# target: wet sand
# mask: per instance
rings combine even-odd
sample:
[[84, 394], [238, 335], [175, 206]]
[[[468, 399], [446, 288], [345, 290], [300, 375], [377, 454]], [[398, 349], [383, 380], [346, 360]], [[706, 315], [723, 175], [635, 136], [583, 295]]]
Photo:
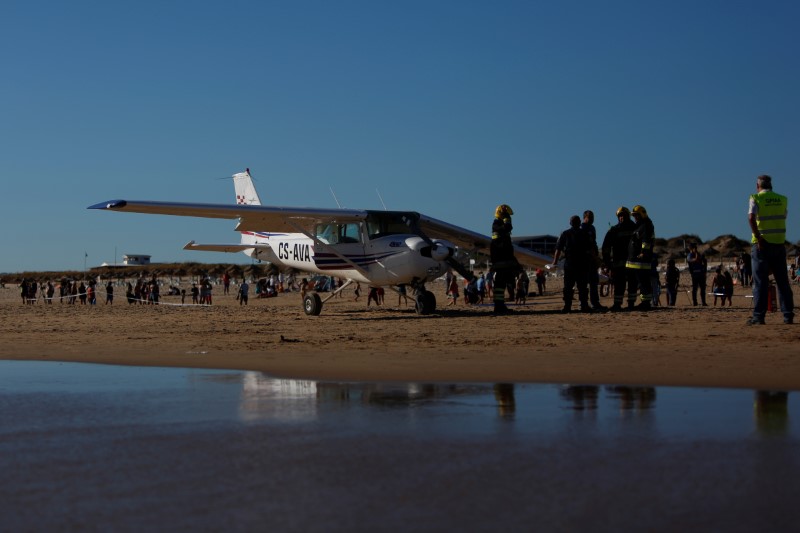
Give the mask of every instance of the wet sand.
[[[647, 312], [561, 315], [562, 300], [558, 288], [551, 283], [545, 296], [532, 298], [512, 316], [493, 317], [489, 307], [447, 306], [443, 284], [432, 285], [438, 301], [437, 313], [426, 318], [415, 315], [410, 298], [409, 305], [397, 306], [397, 294], [388, 292], [385, 306], [367, 308], [365, 294], [355, 303], [350, 292], [325, 304], [321, 316], [309, 317], [302, 312], [299, 292], [266, 299], [251, 298], [249, 306], [240, 306], [233, 295], [222, 295], [222, 287], [216, 287], [213, 307], [127, 305], [120, 286], [113, 306], [104, 305], [102, 293], [97, 306], [54, 304], [22, 305], [18, 288], [12, 285], [0, 290], [0, 359], [69, 361], [133, 365], [256, 370], [280, 377], [356, 381], [473, 382], [520, 382], [738, 387], [754, 389], [800, 390], [800, 327], [784, 325], [780, 313], [768, 313], [766, 326], [749, 327], [744, 324], [750, 313], [749, 290], [737, 288], [733, 307], [711, 307], [692, 307], [685, 292], [678, 295], [678, 306]], [[164, 303], [179, 304], [181, 297], [164, 297]]]

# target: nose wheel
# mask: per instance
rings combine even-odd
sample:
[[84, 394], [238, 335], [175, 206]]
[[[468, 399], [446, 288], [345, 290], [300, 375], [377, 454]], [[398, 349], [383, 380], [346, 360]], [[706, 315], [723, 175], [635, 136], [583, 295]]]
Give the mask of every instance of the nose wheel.
[[433, 313], [436, 307], [436, 301], [435, 296], [432, 292], [425, 290], [417, 292], [415, 303], [415, 309], [417, 314], [422, 315], [427, 315]]

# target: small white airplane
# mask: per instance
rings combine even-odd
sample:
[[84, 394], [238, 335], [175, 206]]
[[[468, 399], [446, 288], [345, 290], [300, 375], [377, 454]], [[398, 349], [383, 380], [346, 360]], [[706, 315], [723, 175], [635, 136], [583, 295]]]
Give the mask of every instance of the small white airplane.
[[[319, 315], [324, 303], [354, 282], [393, 288], [402, 284], [414, 288], [417, 314], [431, 314], [437, 306], [433, 293], [425, 289], [425, 283], [444, 275], [449, 267], [469, 280], [474, 276], [455, 258], [465, 252], [488, 251], [491, 238], [412, 211], [392, 211], [280, 207], [262, 205], [248, 169], [233, 176], [237, 204], [215, 204], [114, 200], [91, 205], [88, 209], [209, 218], [238, 219], [236, 229], [242, 236], [239, 244], [199, 244], [192, 241], [183, 247], [188, 250], [231, 252], [242, 252], [253, 258], [270, 262], [281, 268], [290, 268], [317, 274], [339, 277], [348, 280], [323, 300], [316, 292], [307, 294], [302, 304], [307, 315]], [[551, 263], [551, 258], [516, 246], [516, 257], [523, 266], [543, 266]]]

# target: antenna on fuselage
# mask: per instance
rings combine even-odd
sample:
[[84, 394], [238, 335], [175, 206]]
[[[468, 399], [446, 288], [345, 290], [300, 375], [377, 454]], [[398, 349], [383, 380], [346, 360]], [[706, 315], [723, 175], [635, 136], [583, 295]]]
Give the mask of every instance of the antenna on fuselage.
[[336, 203], [338, 208], [341, 209], [341, 206], [331, 186], [329, 189]]
[[378, 189], [376, 187], [376, 192], [385, 211], [387, 211], [388, 210]]

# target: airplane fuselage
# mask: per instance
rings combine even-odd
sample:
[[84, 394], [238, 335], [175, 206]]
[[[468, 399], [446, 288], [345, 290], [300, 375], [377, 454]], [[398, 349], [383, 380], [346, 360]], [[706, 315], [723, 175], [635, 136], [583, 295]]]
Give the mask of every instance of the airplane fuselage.
[[370, 285], [379, 286], [431, 281], [443, 275], [447, 269], [446, 263], [419, 253], [428, 244], [416, 234], [396, 234], [373, 238], [363, 235], [354, 238], [357, 242], [326, 243], [319, 237], [315, 240], [301, 233], [280, 234], [255, 232], [250, 234], [256, 244], [260, 245], [244, 252], [257, 259], [271, 262], [282, 268], [293, 268], [301, 271], [348, 279]]

